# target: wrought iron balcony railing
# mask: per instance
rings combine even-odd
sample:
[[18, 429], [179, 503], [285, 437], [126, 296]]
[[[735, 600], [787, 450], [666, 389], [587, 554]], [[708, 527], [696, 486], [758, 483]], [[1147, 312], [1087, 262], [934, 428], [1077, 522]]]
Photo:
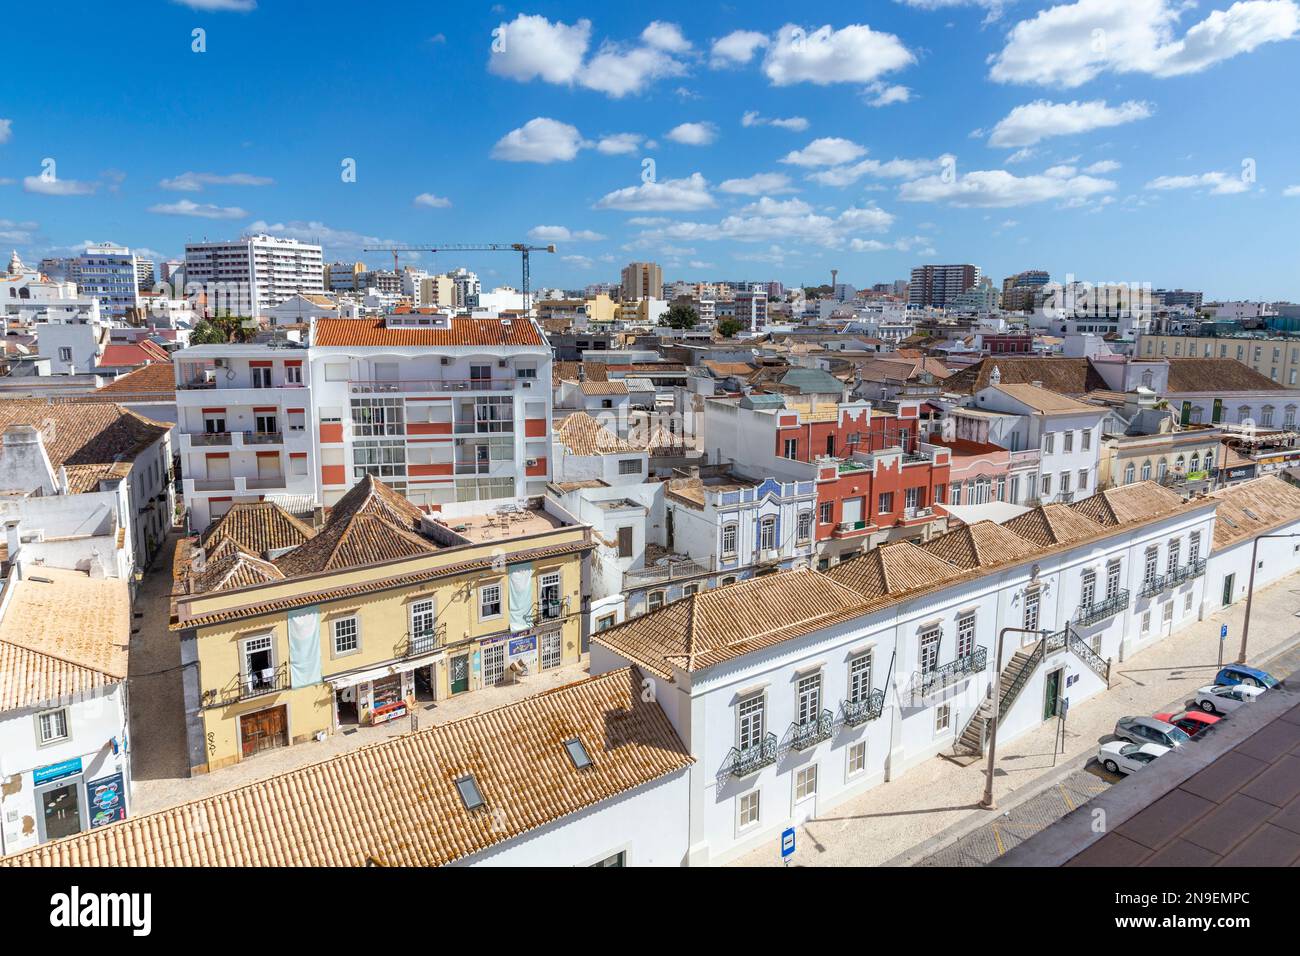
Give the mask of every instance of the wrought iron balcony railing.
[[1168, 576], [1170, 580], [1170, 586], [1176, 586], [1203, 575], [1206, 569], [1206, 559], [1198, 559], [1182, 566]]
[[237, 677], [220, 689], [208, 689], [203, 692], [203, 706], [208, 707], [219, 707], [289, 689], [290, 682], [287, 662], [275, 667], [264, 669]]
[[1143, 586], [1139, 592], [1139, 596], [1144, 598], [1155, 596], [1163, 592], [1172, 586], [1165, 575], [1157, 575], [1144, 580]]
[[1090, 625], [1111, 617], [1123, 611], [1129, 606], [1130, 598], [1130, 592], [1126, 589], [1122, 589], [1112, 596], [1104, 599], [1080, 606], [1076, 614], [1075, 623], [1080, 626]]
[[833, 713], [827, 708], [817, 716], [803, 723], [792, 723], [790, 732], [791, 748], [798, 750], [804, 750], [830, 738], [832, 734], [833, 724]]
[[884, 708], [885, 694], [883, 690], [877, 689], [858, 700], [846, 700], [841, 703], [841, 708], [845, 725], [856, 727], [881, 716]]
[[987, 649], [979, 645], [973, 652], [932, 670], [918, 672], [914, 689], [917, 693], [926, 694], [953, 684], [971, 674], [982, 672], [987, 665]]
[[775, 733], [768, 733], [762, 741], [746, 748], [733, 747], [728, 756], [728, 770], [734, 776], [739, 777], [746, 776], [774, 763], [777, 756], [778, 743]]
[[1087, 642], [1071, 631], [1068, 641], [1071, 651], [1096, 673], [1104, 679], [1109, 687], [1110, 662], [1100, 657]]
[[428, 629], [412, 632], [408, 632], [405, 643], [399, 648], [399, 657], [408, 658], [430, 653], [446, 645], [446, 622], [441, 622]]
[[551, 622], [557, 622], [562, 619], [564, 610], [563, 602], [559, 599], [544, 599], [536, 603], [532, 609], [530, 616], [531, 626], [539, 627]]

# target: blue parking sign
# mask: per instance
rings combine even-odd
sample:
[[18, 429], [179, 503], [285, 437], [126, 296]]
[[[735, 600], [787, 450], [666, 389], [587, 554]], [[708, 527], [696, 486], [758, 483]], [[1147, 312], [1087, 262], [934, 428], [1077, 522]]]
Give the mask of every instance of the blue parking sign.
[[783, 859], [789, 857], [795, 853], [795, 832], [794, 828], [788, 828], [782, 832], [781, 841], [781, 854]]
[[1221, 625], [1220, 638], [1221, 641], [1226, 640], [1228, 632], [1228, 626], [1225, 622], [1225, 624]]

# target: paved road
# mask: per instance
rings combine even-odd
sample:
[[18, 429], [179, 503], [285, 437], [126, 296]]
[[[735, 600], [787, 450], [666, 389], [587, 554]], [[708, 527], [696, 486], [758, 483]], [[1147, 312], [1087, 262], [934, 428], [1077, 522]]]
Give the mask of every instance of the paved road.
[[[983, 866], [1017, 846], [1122, 779], [1123, 775], [1111, 774], [1098, 764], [1094, 758], [1082, 769], [1076, 770], [1002, 816], [915, 864], [926, 867]], [[1289, 675], [1300, 669], [1300, 643], [1288, 650], [1262, 661], [1263, 667], [1278, 676]], [[1187, 703], [1186, 698], [1170, 703], [1168, 710], [1182, 709]], [[1225, 653], [1225, 661], [1231, 661], [1234, 655]]]

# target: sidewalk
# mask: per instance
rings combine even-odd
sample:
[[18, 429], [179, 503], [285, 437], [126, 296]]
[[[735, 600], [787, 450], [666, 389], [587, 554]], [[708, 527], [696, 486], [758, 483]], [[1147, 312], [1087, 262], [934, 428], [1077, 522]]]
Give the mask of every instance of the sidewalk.
[[[1000, 804], [1008, 802], [1019, 788], [1030, 786], [1048, 771], [1094, 752], [1100, 739], [1110, 734], [1119, 716], [1152, 713], [1174, 700], [1189, 698], [1192, 691], [1213, 679], [1218, 658], [1220, 626], [1227, 622], [1230, 631], [1224, 650], [1224, 663], [1236, 658], [1244, 615], [1244, 602], [1215, 613], [1118, 664], [1112, 690], [1070, 709], [1064, 753], [1053, 755], [1057, 726], [1052, 720], [1009, 744], [999, 743], [994, 795]], [[876, 866], [886, 863], [959, 823], [989, 819], [990, 813], [977, 807], [985, 784], [984, 761], [963, 767], [941, 755], [839, 806], [801, 827], [797, 866]], [[1258, 661], [1289, 642], [1300, 630], [1300, 574], [1295, 574], [1255, 593], [1252, 615], [1249, 660]], [[780, 866], [776, 843], [737, 859], [732, 866]]]

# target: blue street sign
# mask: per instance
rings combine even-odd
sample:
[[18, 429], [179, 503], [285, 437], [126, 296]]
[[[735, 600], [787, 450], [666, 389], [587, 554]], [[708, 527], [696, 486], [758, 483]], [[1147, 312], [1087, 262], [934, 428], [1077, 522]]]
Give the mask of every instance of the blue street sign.
[[783, 859], [789, 857], [795, 853], [795, 830], [792, 828], [788, 828], [782, 832], [781, 841], [781, 854]]
[[1220, 637], [1221, 642], [1226, 639], [1228, 632], [1228, 627], [1226, 623], [1221, 626]]

